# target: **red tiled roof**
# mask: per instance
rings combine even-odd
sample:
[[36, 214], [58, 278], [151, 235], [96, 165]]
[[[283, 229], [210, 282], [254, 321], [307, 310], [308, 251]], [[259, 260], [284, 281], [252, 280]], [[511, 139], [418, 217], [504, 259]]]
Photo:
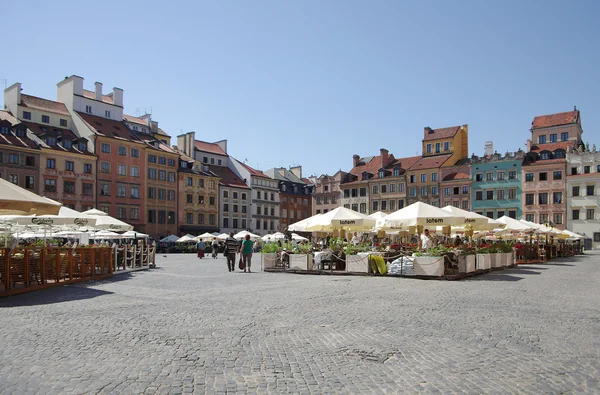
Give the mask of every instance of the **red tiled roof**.
[[439, 155], [433, 156], [423, 157], [410, 167], [408, 170], [412, 171], [416, 170], [431, 169], [441, 167], [453, 154], [447, 154], [445, 155]]
[[308, 185], [313, 185], [313, 182], [310, 180], [306, 178], [301, 178], [302, 181]]
[[270, 177], [265, 174], [261, 171], [255, 169], [249, 166], [244, 163], [238, 161], [244, 168], [250, 172], [250, 174], [256, 177], [258, 177], [270, 179]]
[[21, 94], [21, 101], [20, 105], [24, 107], [40, 110], [46, 111], [68, 116], [70, 115], [66, 107], [63, 103], [53, 101], [37, 97], [24, 94]]
[[87, 151], [80, 151], [77, 146], [76, 141], [80, 138], [70, 130], [52, 127], [35, 123], [27, 122], [23, 122], [31, 132], [43, 141], [45, 140], [44, 137], [48, 132], [53, 133], [56, 135], [60, 134], [61, 136], [69, 138], [73, 141], [73, 146], [69, 149], [65, 148], [61, 145], [52, 146], [48, 146], [48, 148], [57, 150], [59, 151], [93, 155], [89, 149], [89, 147]]
[[413, 157], [408, 157], [396, 159], [394, 162], [394, 166], [391, 167], [393, 168], [396, 164], [400, 164], [401, 168], [407, 170], [417, 162], [421, 159], [421, 156], [411, 156]]
[[220, 184], [224, 186], [241, 188], [246, 189], [250, 189], [236, 174], [227, 167], [219, 166], [212, 166], [208, 169], [219, 177], [221, 177]]
[[532, 129], [534, 129], [550, 127], [577, 123], [579, 118], [579, 113], [578, 109], [573, 111], [553, 114], [540, 116], [535, 117], [532, 123]]
[[156, 134], [168, 137], [169, 137], [171, 136], [166, 133], [166, 131], [165, 133], [163, 129], [159, 128], [157, 128], [157, 132]]
[[436, 129], [432, 129], [425, 127], [424, 130], [424, 137], [423, 141], [427, 141], [431, 140], [442, 139], [452, 137], [457, 133], [461, 126], [454, 126], [452, 127], [442, 128]]
[[575, 141], [567, 141], [563, 142], [558, 142], [541, 144], [537, 145], [537, 144], [532, 146], [531, 151], [531, 152], [538, 151], [554, 151], [558, 149], [568, 150], [569, 148], [573, 148], [575, 145]]
[[93, 132], [99, 135], [111, 138], [115, 138], [129, 141], [142, 142], [124, 123], [113, 120], [100, 117], [80, 112], [76, 113], [86, 122]]
[[[93, 91], [85, 90], [84, 88], [83, 92], [83, 96], [89, 99], [91, 99], [95, 100], [96, 98], [95, 92]], [[112, 95], [102, 95], [102, 102], [104, 102], [108, 104], [114, 104], [114, 103]]]
[[147, 121], [141, 118], [129, 115], [123, 114], [123, 119], [124, 121], [133, 123], [141, 125], [147, 127], [149, 127], [149, 125]]
[[[9, 135], [0, 134], [0, 144], [23, 148], [39, 149], [38, 144], [26, 135], [22, 137], [18, 137], [11, 132]], [[14, 126], [20, 123], [14, 116], [7, 111], [0, 110], [0, 124], [6, 122], [10, 124], [10, 126]]]
[[201, 151], [220, 155], [227, 156], [227, 155], [218, 144], [214, 143], [210, 143], [202, 141], [196, 140], [195, 143], [195, 149]]
[[447, 181], [458, 180], [468, 179], [472, 178], [468, 175], [464, 173], [460, 172], [457, 172], [446, 175], [443, 180], [443, 181]]

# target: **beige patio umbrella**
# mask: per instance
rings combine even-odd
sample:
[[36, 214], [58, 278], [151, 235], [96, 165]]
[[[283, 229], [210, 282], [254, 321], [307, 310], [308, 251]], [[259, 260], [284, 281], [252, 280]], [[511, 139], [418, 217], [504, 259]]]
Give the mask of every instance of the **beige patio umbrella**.
[[370, 231], [376, 224], [376, 220], [366, 215], [344, 207], [339, 207], [335, 209], [319, 216], [310, 217], [305, 229], [305, 231], [322, 231], [324, 232], [336, 230], [355, 231]]
[[306, 231], [306, 228], [310, 221], [313, 221], [323, 215], [325, 215], [320, 213], [304, 219], [289, 225], [287, 229], [287, 230], [297, 232], [302, 232]]
[[211, 241], [216, 238], [215, 235], [211, 234], [212, 233], [205, 232], [205, 233], [200, 235], [196, 237], [196, 240], [201, 240], [205, 242], [207, 241]]
[[234, 238], [237, 240], [245, 239], [246, 235], [249, 235], [251, 240], [256, 240], [260, 239], [260, 236], [247, 231], [243, 230], [234, 235]]
[[95, 222], [94, 228], [99, 229], [115, 231], [126, 231], [133, 230], [133, 226], [110, 216], [104, 212], [100, 210], [96, 209], [91, 209], [81, 213], [96, 219], [96, 224]]
[[38, 195], [3, 179], [0, 178], [0, 214], [5, 215], [29, 215], [33, 214], [42, 215], [46, 214], [53, 215], [57, 215], [61, 206], [60, 203], [49, 201]]

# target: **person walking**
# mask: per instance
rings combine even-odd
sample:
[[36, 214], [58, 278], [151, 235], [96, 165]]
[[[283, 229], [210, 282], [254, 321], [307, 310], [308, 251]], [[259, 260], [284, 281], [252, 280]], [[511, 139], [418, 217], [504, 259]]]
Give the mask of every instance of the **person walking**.
[[248, 272], [249, 274], [251, 271], [251, 260], [253, 249], [253, 244], [254, 244], [250, 239], [250, 235], [246, 233], [245, 239], [242, 243], [241, 249], [242, 257], [244, 265], [244, 272]]
[[202, 259], [204, 257], [205, 251], [204, 252], [205, 247], [205, 243], [200, 239], [197, 243], [197, 254], [198, 258]]
[[231, 232], [225, 242], [225, 248], [227, 255], [227, 261], [229, 272], [234, 272], [235, 270], [236, 258], [236, 254], [239, 250], [239, 244], [237, 240], [233, 237], [235, 233]]
[[213, 239], [212, 248], [212, 255], [215, 260], [217, 258], [218, 250], [218, 243], [216, 239]]

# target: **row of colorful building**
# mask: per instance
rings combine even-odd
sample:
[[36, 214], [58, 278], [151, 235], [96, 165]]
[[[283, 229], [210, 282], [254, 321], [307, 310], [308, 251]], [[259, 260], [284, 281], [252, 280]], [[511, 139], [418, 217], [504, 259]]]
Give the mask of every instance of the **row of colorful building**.
[[21, 83], [15, 83], [4, 91], [5, 110], [0, 112], [0, 177], [80, 211], [95, 207], [135, 226], [137, 230], [157, 237], [169, 234], [239, 231], [245, 229], [262, 235], [286, 229], [291, 223], [342, 205], [367, 214], [377, 211], [392, 212], [419, 200], [437, 206], [449, 204], [496, 218], [506, 215], [580, 232], [600, 243], [600, 230], [596, 216], [600, 175], [600, 153], [583, 144], [580, 112], [575, 109], [571, 112], [534, 117], [526, 151], [498, 154], [488, 142], [483, 156], [469, 155], [468, 125], [436, 129], [425, 127], [421, 156], [396, 158], [386, 148], [372, 156], [353, 155], [352, 169], [331, 175], [304, 177], [300, 166], [259, 171], [229, 155], [226, 140], [211, 142], [197, 140], [194, 132], [179, 135], [174, 142], [149, 114], [134, 117], [124, 112], [122, 88], [114, 88], [107, 94], [97, 81], [93, 91], [84, 89], [84, 78], [74, 75], [57, 83], [57, 101], [23, 94]]

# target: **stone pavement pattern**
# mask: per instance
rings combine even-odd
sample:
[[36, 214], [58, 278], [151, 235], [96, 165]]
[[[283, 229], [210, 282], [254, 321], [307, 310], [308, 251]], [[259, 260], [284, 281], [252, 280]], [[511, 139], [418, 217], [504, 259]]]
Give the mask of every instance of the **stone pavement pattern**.
[[223, 258], [199, 260], [192, 255], [172, 255], [158, 258], [159, 269], [123, 275], [105, 281], [45, 290], [0, 300], [0, 321], [3, 329], [0, 338], [0, 394], [27, 393], [60, 394], [71, 393], [250, 394], [271, 393], [359, 393], [496, 394], [519, 393], [529, 394], [600, 393], [600, 255], [577, 257], [545, 265], [526, 266], [454, 282], [375, 277], [310, 276], [264, 273], [228, 273]]

